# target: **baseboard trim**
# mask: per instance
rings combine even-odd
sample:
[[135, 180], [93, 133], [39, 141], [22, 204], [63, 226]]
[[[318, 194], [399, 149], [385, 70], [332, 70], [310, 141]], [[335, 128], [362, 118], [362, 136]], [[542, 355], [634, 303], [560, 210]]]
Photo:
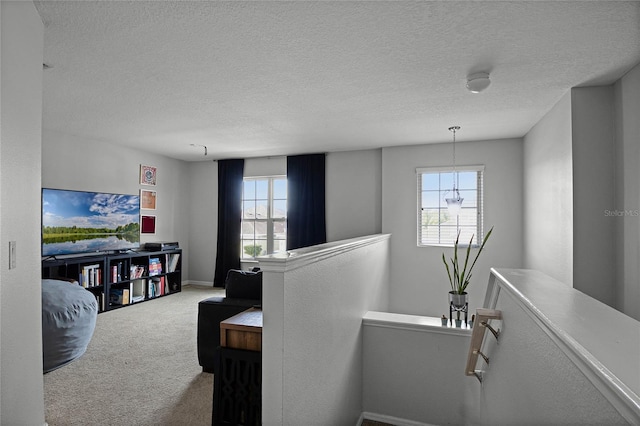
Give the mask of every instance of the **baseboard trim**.
[[391, 424], [397, 426], [438, 426], [431, 424], [414, 421], [386, 415], [368, 412], [363, 412], [360, 417], [358, 422], [358, 426], [360, 426], [365, 419], [379, 422]]
[[183, 281], [182, 284], [184, 286], [194, 285], [195, 286], [200, 286], [213, 287], [213, 282], [211, 281], [201, 281], [189, 280], [185, 280], [187, 281]]

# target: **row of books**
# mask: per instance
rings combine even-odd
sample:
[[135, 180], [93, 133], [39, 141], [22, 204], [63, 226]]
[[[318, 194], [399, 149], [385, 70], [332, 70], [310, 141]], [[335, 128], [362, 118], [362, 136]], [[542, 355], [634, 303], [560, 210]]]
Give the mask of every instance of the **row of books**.
[[148, 287], [148, 297], [151, 298], [164, 295], [169, 293], [168, 284], [168, 280], [163, 276], [156, 279], [149, 280]]
[[98, 306], [98, 308], [99, 312], [103, 312], [105, 309], [105, 303], [104, 292], [100, 292], [102, 293], [94, 293]]
[[79, 278], [79, 282], [81, 286], [85, 288], [89, 288], [98, 286], [102, 285], [102, 270], [99, 263], [98, 264], [90, 265], [83, 266], [80, 271]]
[[[154, 257], [149, 259], [149, 276], [153, 276], [162, 274], [163, 270], [163, 263], [159, 257]], [[175, 253], [173, 254], [165, 254], [165, 260], [164, 264], [166, 264], [169, 272], [175, 272], [180, 258], [180, 253]]]
[[146, 272], [146, 267], [142, 265], [131, 265], [130, 270], [130, 276], [129, 274], [130, 279], [134, 279], [144, 277]]
[[[175, 272], [177, 268], [180, 257], [180, 253], [176, 253], [172, 254], [165, 254], [164, 264], [160, 257], [154, 257], [149, 259], [148, 272], [148, 276], [156, 276], [163, 273], [163, 265], [167, 265], [168, 272]], [[116, 283], [127, 279], [127, 277], [123, 277], [122, 273], [125, 266], [123, 262], [119, 262], [111, 266], [111, 282]], [[141, 278], [147, 275], [147, 269], [146, 265], [134, 265], [132, 264], [129, 269], [129, 275], [128, 279], [136, 279]], [[98, 265], [92, 265], [84, 268], [97, 268], [100, 266]], [[100, 276], [99, 280], [100, 284], [94, 284], [97, 285], [101, 285], [102, 279]], [[97, 271], [101, 276], [101, 269]]]
[[160, 260], [160, 258], [151, 258], [149, 261], [149, 276], [155, 276], [161, 274], [162, 274], [162, 264]]
[[111, 305], [126, 305], [140, 302], [145, 300], [145, 282], [146, 284], [146, 298], [152, 298], [164, 295], [169, 293], [168, 282], [164, 276], [153, 279], [138, 279], [131, 282], [127, 287], [117, 288], [112, 287], [110, 290], [110, 294], [109, 301]]
[[[116, 265], [111, 265], [111, 282], [118, 282], [128, 279], [122, 276], [123, 264], [124, 263], [120, 262]], [[146, 275], [146, 267], [142, 265], [131, 265], [129, 269], [129, 279], [133, 279], [140, 278]]]

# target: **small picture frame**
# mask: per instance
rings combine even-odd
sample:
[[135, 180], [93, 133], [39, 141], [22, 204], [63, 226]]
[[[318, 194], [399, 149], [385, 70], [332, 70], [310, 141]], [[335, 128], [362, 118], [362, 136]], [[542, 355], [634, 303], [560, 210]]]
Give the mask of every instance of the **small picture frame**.
[[156, 175], [157, 171], [156, 167], [140, 164], [140, 184], [144, 185], [148, 185], [155, 186], [156, 184]]
[[157, 193], [156, 191], [140, 189], [140, 209], [155, 210], [156, 208]]
[[141, 218], [141, 233], [144, 234], [155, 234], [156, 222], [156, 216], [150, 215], [142, 215]]

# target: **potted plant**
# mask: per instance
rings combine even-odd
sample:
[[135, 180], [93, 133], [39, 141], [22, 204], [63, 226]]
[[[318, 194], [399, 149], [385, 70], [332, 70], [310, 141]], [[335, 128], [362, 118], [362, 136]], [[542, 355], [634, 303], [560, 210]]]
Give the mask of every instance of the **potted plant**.
[[457, 319], [460, 320], [460, 311], [467, 313], [467, 296], [466, 289], [469, 285], [472, 274], [471, 273], [483, 249], [493, 230], [493, 226], [485, 235], [473, 262], [469, 265], [469, 261], [473, 238], [472, 236], [467, 247], [463, 265], [461, 267], [458, 255], [458, 250], [460, 233], [459, 231], [454, 244], [454, 256], [450, 260], [451, 266], [446, 258], [443, 252], [442, 259], [445, 265], [450, 283], [451, 289], [449, 292], [450, 307], [457, 312]]

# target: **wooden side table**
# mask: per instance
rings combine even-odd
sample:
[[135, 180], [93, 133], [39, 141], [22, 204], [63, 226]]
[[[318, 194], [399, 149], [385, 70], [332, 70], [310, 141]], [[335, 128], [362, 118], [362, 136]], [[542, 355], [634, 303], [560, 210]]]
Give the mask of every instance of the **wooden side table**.
[[220, 333], [219, 362], [214, 380], [214, 401], [212, 423], [216, 426], [224, 425], [261, 426], [261, 360], [262, 326], [262, 313], [260, 309], [253, 308], [220, 322]]
[[220, 324], [221, 338], [221, 346], [225, 347], [255, 351], [261, 351], [262, 341], [262, 310], [255, 308], [251, 308], [223, 321]]

